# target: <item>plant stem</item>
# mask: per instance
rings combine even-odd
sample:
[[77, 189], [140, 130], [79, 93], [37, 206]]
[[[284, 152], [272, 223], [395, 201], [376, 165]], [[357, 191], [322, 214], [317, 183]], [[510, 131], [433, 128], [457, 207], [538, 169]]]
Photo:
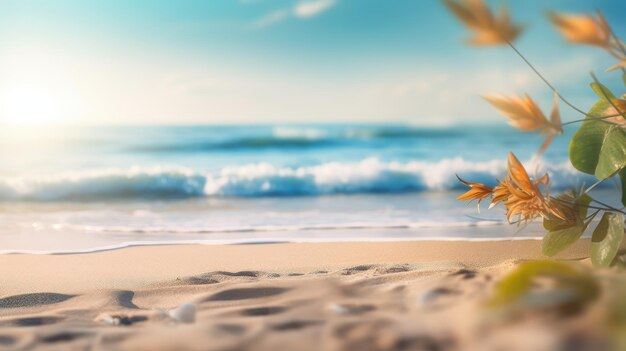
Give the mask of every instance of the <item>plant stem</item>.
[[[588, 119], [579, 119], [581, 120], [577, 120], [566, 122], [561, 124], [561, 126], [563, 126], [585, 121]], [[611, 116], [606, 116], [602, 117], [590, 118], [590, 120], [596, 120], [601, 121], [605, 119], [617, 117], [614, 115]], [[609, 124], [613, 124], [615, 123], [611, 123]], [[606, 121], [605, 123], [607, 123]]]
[[535, 73], [562, 101], [575, 110], [585, 115], [587, 114], [572, 104], [560, 94], [556, 88], [533, 66], [525, 57], [511, 42], [507, 40], [508, 45], [513, 49], [516, 53]]
[[596, 202], [605, 207], [594, 206], [592, 205], [584, 205], [569, 201], [560, 199], [558, 198], [551, 198], [554, 200], [563, 204], [570, 205], [574, 205], [578, 207], [582, 207], [587, 208], [599, 210], [610, 211], [620, 212], [621, 213], [626, 214], [626, 212], [601, 202], [594, 199], [591, 200], [595, 202]]
[[[623, 111], [621, 111], [607, 95], [605, 91], [602, 89], [600, 89], [601, 92], [603, 96], [602, 97], [620, 114], [616, 115], [610, 115], [602, 117], [597, 117], [592, 119], [599, 120], [603, 120], [609, 118], [618, 117], [620, 116], [626, 119], [626, 116]], [[587, 119], [583, 119], [581, 120], [577, 120], [564, 123], [561, 124], [561, 126], [585, 121]], [[601, 85], [601, 84], [593, 72], [591, 72], [592, 79], [593, 79], [596, 84]], [[614, 125], [618, 125], [618, 123], [606, 122], [605, 120], [605, 123], [613, 124]]]
[[[617, 47], [618, 47], [621, 52], [623, 56], [620, 58], [618, 56], [618, 59], [623, 59], [622, 60], [626, 59], [626, 49], [621, 41], [617, 36], [610, 25], [605, 21], [604, 21], [607, 25], [607, 27], [609, 31], [609, 33], [613, 38]], [[626, 75], [626, 68], [622, 67], [621, 68], [622, 72]]]
[[609, 178], [606, 178], [604, 179], [599, 180], [593, 184], [583, 192], [586, 194], [587, 194], [597, 186]]
[[589, 208], [599, 210], [608, 210], [608, 208], [604, 208], [596, 206], [590, 205], [585, 205], [579, 204], [574, 201], [574, 202], [561, 199], [557, 198], [553, 198], [551, 199], [562, 204], [568, 205], [572, 206], [571, 205], [578, 207]]
[[592, 201], [597, 203], [601, 205], [606, 207], [606, 209], [617, 212], [621, 213], [626, 215], [626, 212], [604, 203], [595, 199], [592, 199]]
[[592, 221], [594, 217], [595, 219], [595, 217], [600, 211], [601, 210], [596, 210], [595, 212], [585, 218], [585, 220], [591, 219]]
[[600, 119], [620, 116], [621, 115], [607, 116], [594, 116], [581, 110], [571, 103], [561, 95], [557, 89], [538, 71], [525, 57], [509, 40], [505, 39], [508, 44], [514, 51], [534, 72], [538, 76], [558, 97], [558, 98], [574, 110], [588, 117], [596, 119]]
[[610, 210], [610, 209], [602, 207], [595, 206], [589, 205], [580, 205], [578, 206], [583, 207], [593, 209], [600, 211], [601, 210], [605, 211]]

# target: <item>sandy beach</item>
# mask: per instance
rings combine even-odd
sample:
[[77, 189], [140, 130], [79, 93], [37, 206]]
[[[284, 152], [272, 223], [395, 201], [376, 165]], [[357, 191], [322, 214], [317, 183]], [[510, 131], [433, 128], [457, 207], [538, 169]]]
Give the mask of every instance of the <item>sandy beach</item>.
[[[598, 334], [597, 323], [605, 318], [601, 300], [579, 315], [563, 317], [551, 308], [539, 309], [522, 317], [511, 319], [495, 316], [483, 307], [500, 278], [520, 261], [540, 259], [540, 240], [510, 241], [436, 241], [236, 245], [178, 245], [137, 247], [85, 254], [53, 255], [0, 255], [0, 273], [3, 278], [0, 290], [0, 347], [5, 349], [124, 350], [567, 350], [574, 344], [581, 350], [602, 349], [606, 335]], [[560, 259], [588, 264], [586, 256], [590, 241], [580, 241], [563, 253]], [[167, 311], [183, 304], [191, 304], [198, 310], [192, 321], [176, 320]]]
[[626, 93], [626, 45], [624, 41], [626, 1], [365, 0], [93, 1], [0, 0], [0, 350], [168, 351], [626, 351]]

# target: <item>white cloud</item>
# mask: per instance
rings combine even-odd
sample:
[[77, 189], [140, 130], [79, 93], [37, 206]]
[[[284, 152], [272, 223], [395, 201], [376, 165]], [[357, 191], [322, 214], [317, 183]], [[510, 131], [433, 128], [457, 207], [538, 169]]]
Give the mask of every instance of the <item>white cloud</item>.
[[[482, 65], [471, 70], [461, 69], [456, 70], [444, 67], [431, 67], [408, 72], [399, 72], [385, 80], [380, 80], [369, 86], [369, 96], [362, 101], [377, 101], [368, 107], [370, 116], [377, 112], [382, 116], [386, 112], [406, 120], [417, 119], [421, 123], [431, 123], [440, 120], [441, 116], [455, 120], [472, 121], [499, 120], [498, 113], [482, 99], [480, 95], [495, 94], [507, 95], [529, 93], [547, 113], [552, 101], [552, 93], [538, 77], [526, 66], [520, 64], [515, 67], [497, 67]], [[548, 80], [562, 90], [570, 86], [580, 86], [581, 73], [592, 66], [592, 58], [585, 56], [581, 56], [564, 63], [560, 62], [545, 64], [539, 69], [546, 73]], [[577, 102], [584, 106], [579, 94], [574, 93]], [[376, 111], [376, 106], [381, 106], [380, 110]], [[369, 113], [363, 110], [364, 114]]]
[[[544, 111], [550, 110], [552, 95], [540, 80], [523, 64], [500, 68], [484, 63], [473, 68], [435, 65], [408, 67], [389, 66], [381, 70], [364, 71], [357, 81], [347, 74], [321, 75], [305, 72], [296, 73], [262, 72], [253, 67], [243, 68], [231, 68], [199, 62], [194, 64], [183, 60], [172, 66], [170, 61], [134, 70], [129, 81], [127, 72], [113, 72], [106, 75], [118, 77], [109, 83], [98, 81], [95, 86], [106, 91], [95, 91], [88, 95], [98, 99], [104, 95], [106, 100], [93, 101], [94, 111], [102, 114], [101, 120], [131, 121], [154, 123], [210, 123], [323, 122], [349, 121], [360, 122], [400, 121], [424, 125], [442, 125], [460, 121], [466, 122], [481, 121], [504, 122], [497, 112], [479, 96], [487, 93], [518, 94], [528, 92]], [[557, 87], [580, 86], [578, 81], [589, 59], [582, 57], [567, 63], [547, 63], [539, 67]], [[577, 93], [572, 91], [568, 96], [579, 105], [586, 106]], [[563, 118], [567, 120], [575, 118], [563, 107]], [[126, 85], [116, 84], [124, 78]], [[162, 72], [174, 72], [165, 77]]]
[[296, 5], [289, 9], [283, 9], [274, 11], [258, 19], [251, 24], [252, 28], [263, 28], [279, 22], [291, 17], [302, 19], [310, 18], [318, 15], [326, 11], [336, 4], [336, 0], [312, 0], [314, 1], [309, 1], [297, 3]]
[[295, 6], [293, 10], [294, 15], [301, 18], [306, 18], [315, 16], [331, 8], [335, 4], [335, 0], [314, 0], [300, 3]]

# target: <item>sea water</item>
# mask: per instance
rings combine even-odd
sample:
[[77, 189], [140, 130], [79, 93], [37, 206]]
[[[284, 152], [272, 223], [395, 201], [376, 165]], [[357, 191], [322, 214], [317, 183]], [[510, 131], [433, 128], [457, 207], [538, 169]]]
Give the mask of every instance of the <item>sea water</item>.
[[531, 174], [550, 173], [553, 191], [593, 183], [593, 178], [581, 175], [568, 162], [567, 147], [572, 130], [557, 138], [541, 160], [531, 159], [543, 141], [538, 134], [521, 133], [505, 125], [471, 125], [440, 127], [424, 127], [396, 124], [346, 125], [149, 126], [4, 128], [0, 132], [0, 251], [5, 252], [71, 252], [133, 245], [188, 242], [221, 243], [303, 242], [310, 241], [537, 238], [543, 233], [536, 227], [520, 228], [505, 225], [501, 208], [477, 212], [476, 206], [454, 200], [465, 188], [455, 176], [492, 185], [506, 174], [506, 154], [512, 150], [529, 168]]

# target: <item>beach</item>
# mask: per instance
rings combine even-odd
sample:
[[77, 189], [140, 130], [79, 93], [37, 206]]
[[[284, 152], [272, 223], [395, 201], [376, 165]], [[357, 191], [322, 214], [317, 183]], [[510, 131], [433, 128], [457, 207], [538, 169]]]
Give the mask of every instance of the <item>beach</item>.
[[[66, 129], [37, 139], [38, 146], [27, 156], [12, 153], [15, 148], [27, 153], [32, 141], [6, 132], [0, 142], [3, 161], [0, 165], [0, 348], [11, 350], [441, 350], [609, 350], [614, 336], [609, 316], [615, 304], [600, 286], [612, 284], [619, 274], [611, 269], [582, 274], [582, 288], [575, 277], [543, 276], [515, 300], [497, 308], [489, 307], [503, 279], [526, 262], [543, 259], [541, 241], [546, 232], [539, 221], [522, 225], [508, 225], [502, 207], [481, 210], [456, 199], [468, 188], [457, 179], [457, 175], [490, 184], [506, 175], [506, 165], [500, 152], [511, 144], [526, 145], [519, 153], [533, 173], [549, 172], [555, 192], [593, 182], [569, 166], [563, 138], [554, 142], [561, 147], [538, 163], [530, 157], [536, 148], [524, 137], [504, 127], [448, 127], [432, 128], [382, 124], [378, 125], [242, 126], [136, 126]], [[585, 271], [589, 269], [590, 232], [555, 259]], [[610, 186], [601, 185], [592, 193], [618, 207]]]
[[[546, 233], [540, 222], [509, 226], [502, 207], [481, 210], [456, 199], [467, 189], [456, 175], [492, 185], [507, 173], [500, 151], [511, 144], [526, 145], [519, 153], [533, 173], [549, 172], [555, 192], [593, 182], [569, 166], [563, 138], [554, 142], [561, 147], [537, 163], [530, 157], [535, 150], [526, 138], [504, 127], [449, 127], [431, 128], [384, 124], [378, 125], [136, 126], [66, 129], [38, 139], [31, 155], [13, 155], [13, 149], [28, 151], [32, 142], [5, 133], [0, 143], [3, 159], [0, 168], [0, 347], [9, 350], [397, 350], [609, 350], [614, 336], [609, 317], [613, 297], [600, 294], [587, 302], [568, 278], [542, 277], [515, 302], [496, 309], [488, 306], [503, 279], [523, 263], [542, 259], [541, 240]], [[590, 232], [555, 259], [589, 269]], [[610, 285], [619, 273], [600, 269], [582, 285]], [[610, 186], [601, 185], [592, 193], [618, 207]]]
[[[0, 0], [0, 337], [0, 350], [174, 351], [626, 351], [626, 137], [625, 120], [626, 46], [618, 37], [626, 28], [621, 18], [626, 2], [519, 1], [507, 3], [484, 0], [396, 1], [297, 0], [277, 1], [22, 1]], [[604, 57], [568, 44], [588, 46], [606, 51]], [[622, 77], [607, 77], [621, 69]]]
[[[0, 254], [0, 274], [3, 278], [0, 290], [0, 347], [5, 349], [184, 350], [564, 350], [573, 343], [585, 350], [607, 345], [598, 323], [604, 320], [601, 300], [578, 315], [564, 317], [551, 308], [533, 310], [522, 318], [506, 319], [495, 317], [484, 306], [498, 281], [520, 261], [542, 259], [539, 240], [502, 240], [498, 241], [429, 241], [260, 244], [252, 245], [166, 245], [134, 247], [81, 254]], [[591, 242], [582, 239], [564, 252], [559, 259], [588, 266], [587, 253]], [[197, 311], [192, 321], [177, 320], [166, 311], [191, 303]]]

